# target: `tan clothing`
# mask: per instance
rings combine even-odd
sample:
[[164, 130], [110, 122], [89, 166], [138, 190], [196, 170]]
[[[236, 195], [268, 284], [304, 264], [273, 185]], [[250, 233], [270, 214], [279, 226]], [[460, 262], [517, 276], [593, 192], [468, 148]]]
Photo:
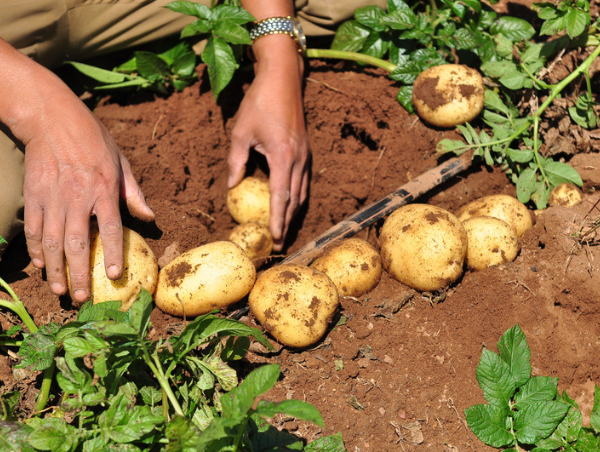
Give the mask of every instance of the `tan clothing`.
[[[41, 64], [51, 68], [58, 66], [67, 60], [77, 61], [118, 50], [133, 47], [177, 33], [196, 18], [167, 10], [164, 6], [172, 0], [0, 0], [0, 36], [22, 52]], [[9, 241], [23, 228], [23, 200], [22, 191], [24, 175], [22, 150], [4, 133], [0, 123], [0, 178], [2, 182], [0, 196], [0, 235]], [[332, 35], [340, 22], [351, 17], [356, 8], [370, 4], [385, 7], [388, 0], [296, 0], [294, 4], [307, 36]], [[194, 0], [209, 6], [212, 0]]]

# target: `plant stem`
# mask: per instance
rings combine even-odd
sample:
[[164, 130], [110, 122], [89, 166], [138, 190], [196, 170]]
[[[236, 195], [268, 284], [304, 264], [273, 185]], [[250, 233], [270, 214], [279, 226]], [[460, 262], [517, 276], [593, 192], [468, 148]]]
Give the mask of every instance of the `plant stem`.
[[325, 58], [349, 60], [367, 64], [385, 69], [389, 72], [393, 72], [397, 66], [388, 61], [368, 55], [359, 53], [339, 50], [325, 49], [308, 49], [305, 55], [309, 58]]

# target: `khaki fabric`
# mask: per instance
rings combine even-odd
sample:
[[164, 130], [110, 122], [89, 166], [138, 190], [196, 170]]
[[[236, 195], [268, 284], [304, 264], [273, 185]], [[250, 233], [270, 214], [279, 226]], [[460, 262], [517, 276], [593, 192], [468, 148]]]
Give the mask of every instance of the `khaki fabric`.
[[[56, 67], [68, 60], [78, 61], [126, 48], [138, 46], [179, 32], [195, 18], [173, 12], [164, 7], [172, 0], [0, 0], [0, 36], [22, 52], [41, 64], [51, 68]], [[2, 183], [0, 194], [0, 234], [9, 241], [23, 228], [23, 200], [22, 191], [24, 176], [22, 149], [6, 135], [7, 131], [0, 123], [0, 179]], [[387, 0], [295, 0], [296, 11], [305, 32], [309, 36], [332, 35], [338, 23], [350, 18], [356, 8], [368, 5], [386, 6]], [[193, 0], [209, 6], [212, 0]]]

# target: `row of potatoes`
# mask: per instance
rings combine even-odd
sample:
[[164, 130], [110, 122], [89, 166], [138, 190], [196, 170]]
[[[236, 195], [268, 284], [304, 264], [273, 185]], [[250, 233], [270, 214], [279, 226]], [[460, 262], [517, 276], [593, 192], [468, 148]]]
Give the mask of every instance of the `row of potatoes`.
[[380, 231], [380, 251], [364, 240], [356, 238], [342, 240], [332, 245], [308, 267], [299, 265], [276, 265], [257, 275], [257, 270], [270, 255], [273, 244], [268, 228], [269, 200], [268, 182], [254, 178], [249, 178], [229, 192], [227, 202], [230, 213], [239, 224], [232, 232], [228, 240], [209, 243], [181, 254], [159, 271], [156, 258], [144, 239], [132, 230], [124, 228], [125, 266], [122, 278], [116, 281], [109, 281], [105, 275], [102, 243], [98, 232], [94, 233], [91, 246], [92, 288], [95, 303], [116, 299], [123, 300], [122, 310], [127, 310], [135, 300], [142, 287], [153, 294], [157, 307], [171, 315], [193, 317], [233, 304], [248, 296], [248, 304], [254, 316], [269, 333], [282, 344], [295, 347], [307, 347], [322, 338], [339, 304], [339, 297], [359, 297], [376, 286], [384, 269], [397, 280], [419, 291], [441, 291], [459, 278], [466, 266], [474, 271], [514, 260], [519, 252], [518, 240], [532, 225], [531, 215], [526, 207], [515, 198], [505, 195], [494, 195], [481, 198], [461, 208], [455, 215], [441, 208], [425, 204], [412, 204], [399, 208], [386, 219]]

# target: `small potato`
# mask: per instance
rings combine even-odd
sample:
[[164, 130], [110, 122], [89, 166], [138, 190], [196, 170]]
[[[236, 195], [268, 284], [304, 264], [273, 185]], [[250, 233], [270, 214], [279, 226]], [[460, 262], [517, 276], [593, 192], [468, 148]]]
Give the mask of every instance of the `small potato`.
[[229, 236], [229, 240], [235, 243], [243, 249], [257, 268], [264, 264], [267, 259], [271, 254], [274, 245], [273, 238], [268, 228], [257, 223], [253, 222], [238, 225], [232, 230]]
[[336, 286], [340, 295], [358, 297], [370, 291], [379, 281], [382, 270], [381, 257], [375, 248], [365, 240], [356, 238], [342, 240], [327, 248], [324, 253], [313, 262], [311, 267], [321, 271], [329, 276]]
[[463, 265], [467, 250], [467, 237], [464, 228], [454, 215], [439, 207], [423, 204], [410, 204], [397, 209], [385, 221], [380, 233], [381, 253], [384, 267], [393, 277], [410, 287], [420, 291], [432, 291], [441, 290], [459, 278], [463, 271]]
[[[133, 304], [142, 288], [152, 294], [156, 288], [158, 273], [158, 266], [156, 257], [142, 236], [127, 227], [123, 227], [124, 265], [122, 277], [114, 281], [107, 278], [105, 268], [103, 244], [96, 224], [91, 227], [90, 246], [91, 289], [94, 304], [114, 300], [122, 300], [121, 310], [125, 312]], [[68, 281], [69, 291], [72, 295], [71, 281], [69, 276]]]
[[502, 194], [492, 195], [482, 197], [471, 202], [459, 209], [456, 215], [462, 223], [470, 217], [479, 216], [491, 216], [503, 220], [512, 226], [515, 230], [518, 237], [522, 237], [525, 232], [532, 227], [533, 224], [531, 216], [526, 206], [517, 199], [511, 196]]
[[581, 192], [578, 187], [571, 183], [565, 182], [557, 186], [550, 192], [549, 199], [549, 206], [555, 206], [572, 207], [578, 204], [582, 201], [582, 196]]
[[204, 245], [188, 251], [178, 256], [160, 271], [155, 296], [155, 302], [158, 308], [169, 314], [179, 316], [197, 316], [239, 301], [249, 293], [256, 279], [256, 269], [243, 250], [237, 245], [229, 241], [219, 241]]
[[269, 227], [270, 215], [270, 193], [268, 181], [254, 177], [247, 177], [234, 187], [229, 190], [227, 194], [227, 207], [231, 215], [235, 221], [241, 224], [255, 222], [265, 227]]
[[322, 338], [326, 332], [328, 324], [338, 306], [338, 293], [335, 285], [327, 275], [315, 269], [304, 266], [289, 264], [283, 264], [271, 268], [260, 274], [249, 296], [249, 306], [254, 316], [269, 333], [284, 345], [295, 347], [305, 347], [313, 344]]
[[484, 102], [484, 86], [483, 79], [478, 71], [467, 66], [458, 64], [445, 64], [432, 67], [422, 72], [416, 79], [413, 86], [412, 101], [418, 115], [426, 122], [437, 127], [449, 128], [472, 120], [481, 112]]
[[513, 261], [517, 256], [519, 249], [517, 237], [514, 228], [504, 221], [493, 217], [486, 216], [470, 217], [462, 223], [467, 233], [468, 243], [466, 262], [467, 267], [474, 270], [483, 270], [489, 267]]

